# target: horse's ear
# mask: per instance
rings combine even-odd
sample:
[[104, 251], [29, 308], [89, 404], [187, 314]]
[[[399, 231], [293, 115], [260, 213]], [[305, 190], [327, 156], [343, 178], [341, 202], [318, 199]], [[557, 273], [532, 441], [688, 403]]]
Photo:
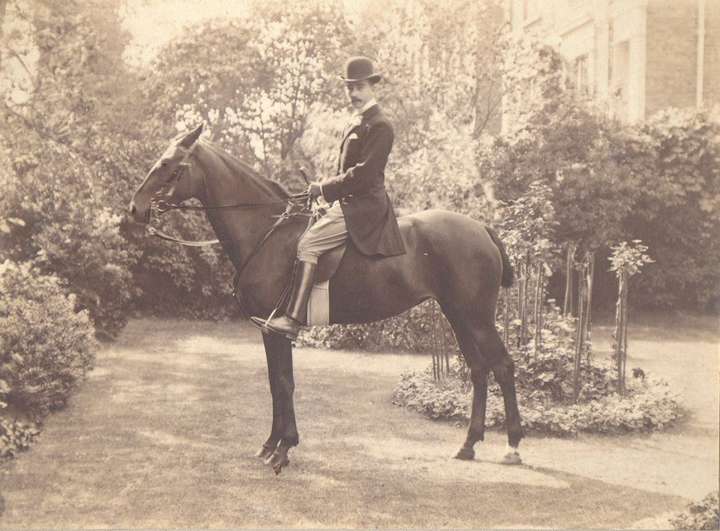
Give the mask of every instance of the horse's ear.
[[187, 135], [183, 139], [180, 143], [181, 146], [188, 149], [195, 143], [200, 136], [202, 132], [204, 127], [204, 123], [202, 121], [196, 128]]

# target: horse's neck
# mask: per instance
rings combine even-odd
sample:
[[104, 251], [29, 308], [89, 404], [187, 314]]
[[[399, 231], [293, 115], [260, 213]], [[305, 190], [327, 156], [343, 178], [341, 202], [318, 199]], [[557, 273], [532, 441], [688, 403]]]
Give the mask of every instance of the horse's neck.
[[240, 267], [245, 264], [248, 258], [254, 251], [271, 228], [276, 219], [271, 216], [278, 210], [264, 207], [250, 210], [207, 210], [207, 217], [224, 249], [236, 268]]
[[[241, 267], [255, 250], [276, 221], [275, 215], [281, 213], [284, 207], [281, 197], [245, 197], [236, 190], [252, 189], [251, 186], [229, 186], [227, 182], [223, 183], [205, 158], [201, 156], [200, 161], [206, 174], [212, 178], [206, 178], [204, 197], [199, 198], [205, 207], [211, 207], [206, 211], [207, 217], [224, 249], [236, 268]], [[239, 204], [261, 204], [264, 203], [274, 203], [267, 206], [262, 206], [243, 208], [213, 209], [214, 206]], [[241, 179], [240, 175], [232, 178]]]

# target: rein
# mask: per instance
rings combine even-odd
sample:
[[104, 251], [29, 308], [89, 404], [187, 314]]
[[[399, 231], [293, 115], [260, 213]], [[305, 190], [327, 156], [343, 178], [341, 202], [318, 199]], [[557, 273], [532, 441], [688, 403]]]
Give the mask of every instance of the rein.
[[[284, 221], [296, 215], [302, 215], [313, 216], [310, 212], [305, 211], [293, 212], [293, 207], [297, 205], [298, 201], [307, 199], [308, 195], [303, 193], [291, 196], [286, 200], [282, 200], [259, 203], [240, 203], [228, 205], [210, 206], [179, 205], [168, 203], [163, 200], [154, 201], [153, 209], [161, 215], [171, 210], [186, 210], [201, 211], [225, 209], [237, 209], [235, 210], [253, 209], [280, 204], [286, 204], [286, 209], [282, 214], [274, 216], [277, 220], [269, 230], [261, 242], [264, 243], [271, 233]], [[185, 246], [192, 247], [203, 247], [220, 243], [219, 239], [193, 241], [177, 238], [169, 235], [152, 226], [148, 225], [147, 230], [149, 234], [158, 238]]]
[[[288, 208], [284, 213], [276, 217], [283, 220], [291, 216], [286, 214], [292, 205], [294, 205], [293, 199], [286, 201], [276, 201], [264, 203], [241, 203], [229, 205], [213, 206], [208, 206], [176, 205], [160, 200], [153, 205], [155, 210], [161, 215], [170, 210], [184, 210], [201, 211], [225, 209], [252, 209], [279, 204], [287, 204]], [[192, 241], [174, 237], [167, 234], [154, 227], [148, 225], [147, 232], [151, 235], [163, 240], [189, 247], [204, 247], [221, 243], [219, 239]]]

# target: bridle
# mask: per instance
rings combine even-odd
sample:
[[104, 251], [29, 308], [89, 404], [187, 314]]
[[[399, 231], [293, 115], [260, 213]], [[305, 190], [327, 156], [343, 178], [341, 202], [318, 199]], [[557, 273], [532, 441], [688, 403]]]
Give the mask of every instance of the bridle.
[[[311, 221], [317, 216], [317, 212], [313, 211], [312, 204], [313, 200], [307, 192], [290, 195], [287, 199], [261, 202], [247, 202], [224, 205], [186, 205], [170, 202], [160, 196], [170, 197], [174, 194], [175, 188], [187, 169], [191, 167], [190, 158], [200, 141], [196, 141], [191, 148], [178, 147], [183, 151], [183, 157], [174, 170], [166, 185], [156, 192], [150, 202], [150, 219], [155, 211], [159, 216], [171, 210], [191, 210], [202, 211], [230, 209], [235, 210], [250, 210], [283, 204], [287, 206], [281, 214], [270, 216], [277, 219], [270, 228], [252, 250], [243, 263], [237, 270], [236, 279], [241, 275], [251, 260], [260, 250], [277, 228], [288, 219], [300, 215], [309, 217]], [[149, 234], [163, 240], [189, 247], [202, 247], [222, 243], [218, 239], [194, 241], [185, 240], [168, 235], [148, 223], [147, 228]], [[206, 190], [205, 176], [202, 177]]]

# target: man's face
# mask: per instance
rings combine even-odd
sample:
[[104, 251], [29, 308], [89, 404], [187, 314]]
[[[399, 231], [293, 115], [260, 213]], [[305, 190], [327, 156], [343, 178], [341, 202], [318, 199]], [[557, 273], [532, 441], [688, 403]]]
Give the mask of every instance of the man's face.
[[362, 81], [352, 82], [346, 83], [346, 92], [349, 99], [354, 108], [359, 110], [371, 99], [374, 97], [373, 84], [366, 80]]

